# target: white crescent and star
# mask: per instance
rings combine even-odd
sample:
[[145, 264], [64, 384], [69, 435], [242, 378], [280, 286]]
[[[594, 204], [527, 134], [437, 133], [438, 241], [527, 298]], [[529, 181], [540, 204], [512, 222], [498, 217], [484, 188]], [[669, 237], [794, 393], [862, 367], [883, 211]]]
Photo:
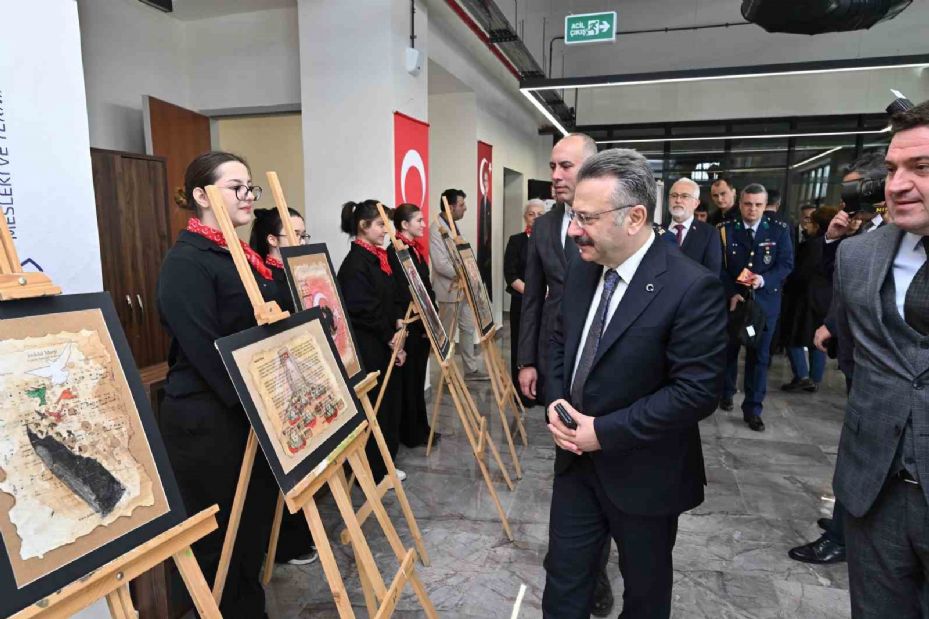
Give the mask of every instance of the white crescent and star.
[[422, 207], [427, 194], [426, 189], [426, 174], [425, 165], [421, 155], [416, 149], [409, 149], [404, 156], [401, 167], [401, 174], [400, 183], [401, 195], [403, 202], [409, 202], [406, 196], [406, 178], [410, 169], [415, 169], [419, 174], [423, 189], [421, 202], [417, 205]]
[[[488, 159], [484, 158], [480, 161], [479, 172], [479, 183], [481, 191], [481, 195], [486, 196], [488, 193], [488, 188], [484, 184], [484, 173], [485, 167], [489, 165]], [[488, 177], [489, 175], [489, 169], [488, 171]]]

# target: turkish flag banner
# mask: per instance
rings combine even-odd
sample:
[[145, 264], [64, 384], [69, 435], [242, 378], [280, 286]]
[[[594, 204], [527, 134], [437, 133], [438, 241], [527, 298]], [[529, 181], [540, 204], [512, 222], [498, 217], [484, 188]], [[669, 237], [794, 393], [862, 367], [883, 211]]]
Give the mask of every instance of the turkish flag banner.
[[395, 195], [394, 206], [404, 203], [410, 203], [420, 207], [427, 229], [424, 236], [416, 246], [424, 256], [428, 256], [429, 243], [428, 238], [429, 213], [428, 202], [428, 168], [429, 124], [395, 111], [394, 118]]
[[478, 140], [477, 148], [478, 198], [477, 263], [488, 292], [492, 299], [492, 164], [493, 158], [491, 145]]

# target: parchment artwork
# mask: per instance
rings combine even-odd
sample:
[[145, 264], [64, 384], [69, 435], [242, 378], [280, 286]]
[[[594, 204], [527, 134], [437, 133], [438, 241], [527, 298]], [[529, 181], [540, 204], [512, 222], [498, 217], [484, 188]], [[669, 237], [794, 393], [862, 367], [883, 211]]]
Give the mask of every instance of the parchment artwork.
[[318, 448], [341, 427], [357, 410], [343, 382], [337, 379], [339, 370], [323, 331], [322, 321], [317, 320], [257, 342], [232, 353], [237, 364], [284, 473], [287, 474]]
[[432, 301], [408, 250], [401, 250], [396, 253], [404, 271], [409, 286], [420, 310], [420, 316], [426, 329], [430, 332], [430, 336], [435, 343], [442, 359], [446, 359], [449, 351], [449, 342], [447, 334], [439, 318], [436, 308]]
[[[166, 498], [126, 379], [99, 311], [89, 310], [1, 321], [0, 340], [0, 462], [0, 531], [19, 587], [167, 512]], [[105, 530], [116, 521], [125, 521], [108, 536]], [[133, 514], [137, 509], [158, 506], [141, 516]], [[45, 335], [19, 336], [39, 330], [45, 325]], [[93, 540], [83, 539], [93, 533]]]
[[349, 377], [353, 377], [362, 370], [346, 319], [346, 314], [336, 287], [335, 279], [330, 267], [327, 255], [323, 252], [290, 257], [288, 262], [292, 278], [299, 295], [299, 306], [303, 309], [319, 307], [324, 311], [327, 321], [331, 321], [331, 334]]
[[467, 279], [467, 284], [469, 288], [482, 334], [486, 334], [493, 325], [493, 317], [491, 305], [483, 283], [473, 250], [468, 244], [459, 244], [457, 247], [462, 261]]

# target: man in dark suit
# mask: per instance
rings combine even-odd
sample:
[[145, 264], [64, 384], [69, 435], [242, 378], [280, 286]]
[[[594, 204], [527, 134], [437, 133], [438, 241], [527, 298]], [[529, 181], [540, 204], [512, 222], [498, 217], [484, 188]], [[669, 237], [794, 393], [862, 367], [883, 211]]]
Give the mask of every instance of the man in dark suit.
[[929, 225], [929, 101], [891, 117], [892, 137], [885, 159], [887, 170], [885, 197], [893, 223], [842, 242], [836, 258], [833, 305], [840, 362], [853, 376], [839, 448], [833, 483], [837, 499], [847, 508], [845, 527], [852, 617], [926, 618], [929, 581], [929, 431]]
[[710, 190], [710, 197], [716, 209], [711, 212], [707, 222], [714, 226], [724, 222], [737, 219], [739, 215], [739, 207], [736, 205], [737, 193], [736, 189], [731, 180], [723, 176], [714, 181], [711, 185]]
[[[779, 317], [783, 283], [794, 265], [792, 245], [786, 223], [763, 216], [766, 203], [766, 190], [761, 184], [753, 183], [743, 189], [740, 199], [740, 218], [720, 224], [719, 229], [723, 242], [723, 259], [722, 280], [725, 287], [730, 312], [734, 312], [738, 306], [751, 296], [765, 316], [765, 324], [753, 347], [747, 347], [744, 374], [744, 387], [745, 397], [742, 404], [743, 419], [752, 431], [764, 431], [765, 427], [761, 417], [767, 384], [767, 376], [771, 343]], [[727, 411], [732, 411], [738, 373], [738, 361], [741, 344], [739, 337], [731, 337], [727, 349], [726, 381], [720, 407]]]
[[720, 274], [722, 266], [722, 253], [719, 235], [714, 227], [695, 219], [694, 213], [699, 203], [699, 185], [687, 177], [677, 180], [671, 187], [668, 201], [670, 214], [672, 219], [664, 238], [680, 247], [683, 253], [715, 274]]
[[[705, 478], [698, 422], [714, 412], [721, 389], [724, 365], [726, 311], [721, 280], [654, 235], [651, 224], [656, 202], [656, 184], [646, 159], [632, 150], [611, 149], [590, 158], [580, 170], [569, 232], [579, 247], [580, 259], [570, 263], [560, 312], [551, 346], [551, 373], [546, 383], [547, 424], [557, 446], [542, 615], [550, 619], [580, 619], [589, 616], [601, 548], [610, 535], [617, 542], [624, 585], [622, 618], [669, 618], [673, 575], [672, 556], [679, 514], [703, 502]], [[560, 405], [577, 427], [572, 430], [558, 418]]]

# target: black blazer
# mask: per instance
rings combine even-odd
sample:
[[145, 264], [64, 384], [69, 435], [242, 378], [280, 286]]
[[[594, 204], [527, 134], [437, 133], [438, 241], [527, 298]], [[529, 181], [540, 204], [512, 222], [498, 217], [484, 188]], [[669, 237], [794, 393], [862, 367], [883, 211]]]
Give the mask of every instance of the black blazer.
[[[591, 404], [583, 413], [596, 417], [595, 428], [602, 449], [589, 455], [610, 500], [624, 513], [643, 515], [676, 515], [702, 503], [705, 477], [698, 422], [715, 411], [722, 390], [725, 365], [726, 311], [721, 280], [658, 238], [645, 255], [603, 335], [584, 389], [584, 401]], [[552, 378], [546, 384], [546, 404], [569, 396], [570, 384], [584, 325], [603, 267], [576, 259], [569, 268], [561, 312], [551, 344]], [[565, 471], [578, 456], [557, 448], [555, 474]]]
[[[157, 303], [162, 323], [170, 336], [169, 369], [165, 390], [168, 395], [177, 397], [203, 393], [214, 393], [226, 407], [234, 407], [239, 401], [226, 369], [214, 344], [217, 339], [242, 331], [256, 325], [254, 311], [228, 250], [197, 234], [184, 230], [166, 256], [160, 272], [157, 287]], [[276, 299], [278, 292], [275, 283], [255, 274], [265, 301]]]
[[510, 312], [517, 312], [521, 310], [523, 294], [512, 288], [512, 283], [517, 280], [522, 280], [525, 284], [526, 262], [527, 264], [529, 236], [524, 232], [510, 236], [505, 249], [503, 269], [507, 292], [511, 295]]
[[353, 242], [348, 254], [341, 265], [337, 275], [348, 317], [352, 325], [358, 349], [366, 368], [370, 370], [383, 369], [390, 355], [389, 342], [395, 332], [396, 318], [403, 318], [398, 313], [395, 280], [380, 270], [378, 257]]
[[534, 222], [533, 233], [528, 242], [525, 278], [526, 287], [523, 297], [519, 341], [518, 366], [536, 366], [542, 379], [548, 372], [545, 349], [554, 329], [555, 318], [559, 312], [567, 265], [578, 256], [578, 248], [570, 237], [562, 248], [561, 226], [565, 208], [563, 204], [558, 204]]
[[293, 296], [291, 293], [284, 269], [271, 266], [267, 266], [271, 271], [273, 279], [277, 288], [275, 299], [282, 310], [290, 312], [291, 314], [295, 313], [295, 308]]
[[[702, 265], [718, 276], [722, 268], [722, 246], [719, 233], [714, 227], [694, 218], [680, 248], [682, 252], [696, 262]], [[669, 240], [676, 245], [676, 235], [673, 228], [676, 224], [672, 221], [665, 236]]]

